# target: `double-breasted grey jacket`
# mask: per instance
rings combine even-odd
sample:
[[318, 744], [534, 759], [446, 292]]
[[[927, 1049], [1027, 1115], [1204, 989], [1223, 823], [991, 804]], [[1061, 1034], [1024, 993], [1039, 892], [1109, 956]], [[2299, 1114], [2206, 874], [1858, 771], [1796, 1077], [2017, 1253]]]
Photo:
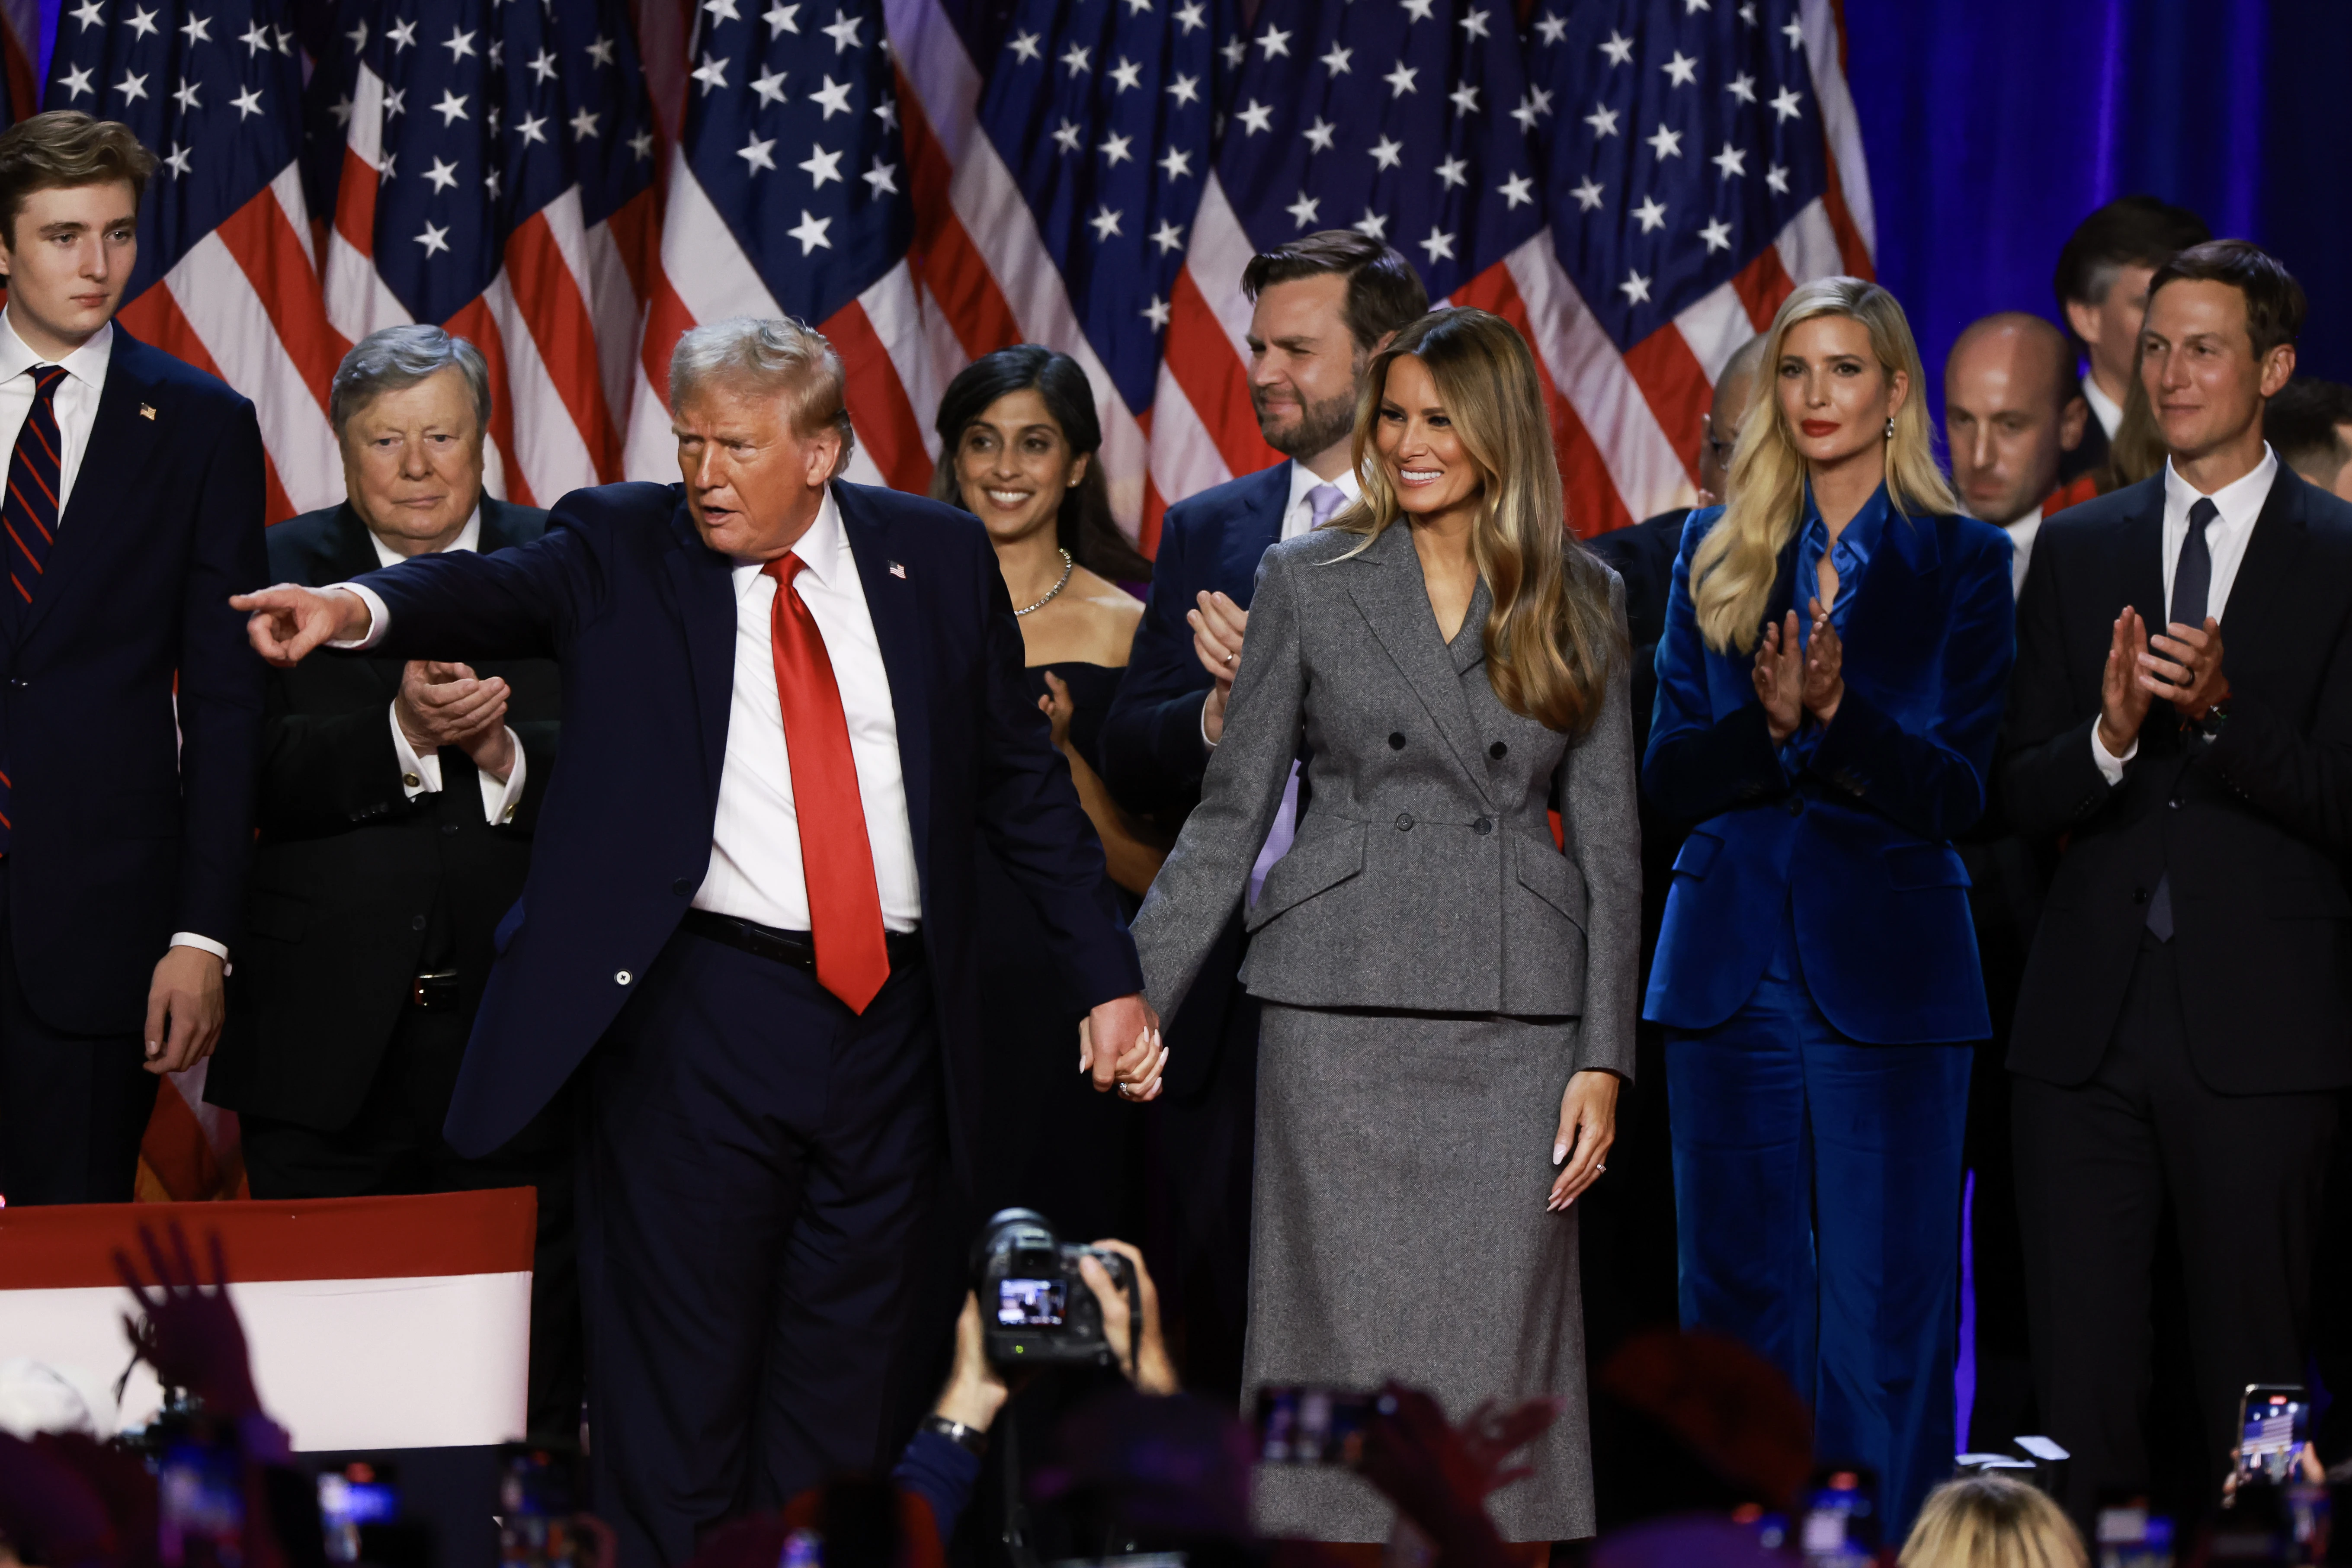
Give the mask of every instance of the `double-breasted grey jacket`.
[[[1253, 995], [1290, 1005], [1583, 1016], [1576, 1066], [1632, 1075], [1639, 937], [1638, 835], [1627, 668], [1618, 658], [1599, 720], [1577, 741], [1503, 707], [1488, 684], [1481, 630], [1492, 602], [1483, 579], [1453, 644], [1441, 637], [1408, 526], [1400, 521], [1355, 555], [1361, 535], [1326, 530], [1276, 544], [1264, 555], [1223, 734], [1193, 810], [1133, 925], [1150, 1003], [1171, 1017], [1237, 901], [1276, 815], [1294, 757], [1303, 762], [1306, 802], [1293, 847], [1272, 868], [1244, 923], [1253, 933], [1244, 977]], [[1555, 847], [1546, 813], [1557, 783], [1567, 852]], [[1610, 574], [1611, 599], [1621, 637], [1625, 625], [1622, 586]]]

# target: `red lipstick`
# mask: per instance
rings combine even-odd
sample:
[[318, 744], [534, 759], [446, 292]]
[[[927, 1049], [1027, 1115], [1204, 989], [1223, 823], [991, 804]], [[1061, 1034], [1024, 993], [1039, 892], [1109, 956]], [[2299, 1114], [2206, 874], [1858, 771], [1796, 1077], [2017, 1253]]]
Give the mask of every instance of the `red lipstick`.
[[1801, 429], [1804, 435], [1813, 437], [1820, 437], [1834, 433], [1840, 426], [1838, 422], [1821, 420], [1805, 420], [1801, 423]]

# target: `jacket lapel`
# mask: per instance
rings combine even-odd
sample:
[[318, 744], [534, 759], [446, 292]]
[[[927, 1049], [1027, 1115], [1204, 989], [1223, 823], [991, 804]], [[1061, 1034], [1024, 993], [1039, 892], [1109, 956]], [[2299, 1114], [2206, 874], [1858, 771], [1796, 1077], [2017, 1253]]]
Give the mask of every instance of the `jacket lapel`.
[[1233, 525], [1221, 531], [1223, 536], [1223, 580], [1236, 586], [1235, 602], [1246, 609], [1254, 591], [1259, 563], [1265, 551], [1279, 541], [1289, 489], [1290, 464], [1285, 461], [1249, 478], [1250, 486], [1233, 517]]
[[153, 352], [130, 336], [118, 323], [98, 411], [37, 590], [20, 624], [20, 640], [28, 640], [47, 614], [81, 574], [100, 565], [111, 552], [138, 546], [138, 519], [131, 515], [128, 501], [161, 445], [162, 424], [156, 417], [142, 417], [139, 410], [162, 408], [164, 420], [172, 411], [163, 395], [142, 371], [142, 358]]
[[2152, 631], [2162, 626], [2169, 617], [2164, 583], [2164, 487], [2162, 475], [2144, 483], [2144, 492], [2129, 513], [2119, 522], [2117, 558], [2121, 567], [2120, 593], [2116, 614], [2126, 605], [2137, 610]]
[[2298, 627], [2292, 614], [2308, 536], [2303, 502], [2305, 481], [2282, 462], [2250, 536], [2224, 609], [2224, 668], [2248, 669], [2275, 646], [2274, 637], [2283, 631], [2292, 636]]
[[1487, 771], [1480, 763], [1476, 734], [1454, 655], [1441, 637], [1407, 525], [1402, 520], [1392, 524], [1358, 557], [1348, 575], [1350, 595], [1370, 628], [1444, 735], [1473, 784], [1485, 793]]
[[[336, 509], [316, 567], [312, 574], [315, 585], [345, 582], [382, 568], [371, 533], [348, 500]], [[404, 660], [373, 655], [361, 661], [383, 687], [387, 700], [396, 697], [405, 666]]]
[[730, 562], [704, 544], [695, 528], [681, 493], [670, 520], [673, 545], [666, 564], [676, 590], [692, 673], [706, 774], [706, 788], [714, 799], [722, 768], [734, 679], [737, 607]]
[[906, 555], [895, 552], [888, 523], [870, 510], [858, 487], [836, 482], [833, 488], [882, 655], [890, 691], [910, 829], [919, 868], [928, 868], [929, 785], [931, 781], [929, 722], [930, 643], [918, 592], [907, 574]]

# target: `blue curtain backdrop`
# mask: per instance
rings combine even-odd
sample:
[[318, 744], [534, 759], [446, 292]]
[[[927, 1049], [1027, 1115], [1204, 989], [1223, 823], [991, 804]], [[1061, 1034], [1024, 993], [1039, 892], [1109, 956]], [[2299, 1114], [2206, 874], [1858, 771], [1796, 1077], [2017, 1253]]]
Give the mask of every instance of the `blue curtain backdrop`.
[[1880, 279], [1903, 300], [1917, 334], [1938, 409], [1944, 354], [1969, 321], [1996, 310], [2024, 309], [2058, 320], [2051, 282], [2059, 247], [2082, 216], [2117, 195], [2145, 192], [2197, 209], [2219, 235], [2250, 238], [2278, 255], [2304, 284], [2313, 305], [2298, 354], [2303, 372], [2352, 382], [2352, 144], [2345, 135], [2352, 88], [2352, 4], [2320, 0], [1844, 0], [1849, 75], [1863, 129], [1876, 216]]

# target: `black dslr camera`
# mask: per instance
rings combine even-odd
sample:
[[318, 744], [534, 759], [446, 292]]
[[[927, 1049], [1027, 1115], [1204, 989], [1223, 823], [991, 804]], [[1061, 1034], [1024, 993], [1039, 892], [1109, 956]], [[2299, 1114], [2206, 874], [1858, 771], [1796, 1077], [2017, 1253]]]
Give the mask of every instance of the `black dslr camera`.
[[975, 1288], [984, 1315], [987, 1355], [1000, 1368], [1035, 1364], [1118, 1365], [1122, 1351], [1131, 1358], [1133, 1344], [1115, 1348], [1108, 1340], [1100, 1306], [1080, 1275], [1079, 1260], [1091, 1255], [1129, 1299], [1130, 1340], [1141, 1323], [1139, 1283], [1127, 1258], [1109, 1250], [1061, 1243], [1045, 1217], [1031, 1209], [1009, 1208], [995, 1214], [982, 1230], [972, 1251]]

